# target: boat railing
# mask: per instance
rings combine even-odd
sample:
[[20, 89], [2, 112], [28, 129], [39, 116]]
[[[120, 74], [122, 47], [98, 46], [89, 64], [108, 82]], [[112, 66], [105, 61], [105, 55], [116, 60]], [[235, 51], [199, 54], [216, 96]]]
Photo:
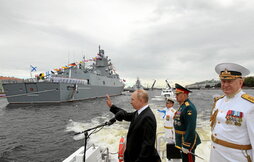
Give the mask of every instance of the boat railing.
[[2, 83], [29, 83], [42, 82], [46, 82], [63, 83], [80, 84], [88, 85], [86, 84], [88, 84], [88, 80], [86, 79], [76, 79], [72, 78], [56, 77], [49, 77], [51, 78], [41, 79], [39, 80], [35, 78], [24, 79], [18, 80], [3, 80]]
[[155, 146], [159, 155], [160, 155], [161, 159], [167, 158], [166, 157], [166, 140], [164, 136], [165, 132], [161, 131], [163, 132], [158, 132], [156, 135], [156, 142]]
[[55, 77], [51, 77], [50, 79], [49, 77], [49, 82], [54, 82], [59, 83], [57, 82], [63, 83], [67, 83], [80, 84], [84, 84], [84, 85], [88, 84], [88, 80], [84, 79], [80, 79], [66, 78]]
[[101, 153], [102, 157], [101, 156], [102, 160], [104, 160], [106, 162], [110, 162], [109, 159], [109, 149], [107, 148], [103, 149], [101, 151], [102, 155]]
[[5, 83], [24, 83], [25, 81], [25, 79], [20, 79], [22, 80], [2, 80], [3, 85]]

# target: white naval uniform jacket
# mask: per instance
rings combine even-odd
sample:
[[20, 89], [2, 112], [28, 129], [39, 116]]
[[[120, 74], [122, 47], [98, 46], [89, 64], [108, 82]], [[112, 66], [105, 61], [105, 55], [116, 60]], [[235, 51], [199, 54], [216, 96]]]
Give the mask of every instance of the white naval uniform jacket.
[[[229, 99], [225, 96], [217, 101], [213, 110], [214, 113], [218, 108], [218, 113], [216, 119], [216, 123], [212, 131], [212, 135], [217, 138], [221, 140], [236, 144], [243, 145], [247, 145], [252, 144], [252, 149], [247, 151], [251, 158], [252, 162], [253, 162], [254, 149], [254, 103], [240, 97], [245, 94], [241, 89], [241, 91], [234, 96], [234, 97]], [[210, 162], [247, 162], [247, 158], [244, 155], [245, 151], [240, 150], [223, 146], [216, 143], [212, 142], [210, 158]], [[230, 114], [235, 114], [233, 118], [229, 118]], [[239, 118], [242, 118], [242, 121], [240, 122]], [[226, 116], [229, 120], [227, 121]], [[235, 122], [237, 123], [235, 126]]]
[[164, 119], [164, 126], [165, 132], [165, 136], [167, 143], [175, 143], [175, 136], [174, 131], [173, 120], [174, 122], [173, 118], [176, 111], [173, 107], [169, 108], [168, 109], [167, 107], [163, 109], [167, 112], [166, 113]]

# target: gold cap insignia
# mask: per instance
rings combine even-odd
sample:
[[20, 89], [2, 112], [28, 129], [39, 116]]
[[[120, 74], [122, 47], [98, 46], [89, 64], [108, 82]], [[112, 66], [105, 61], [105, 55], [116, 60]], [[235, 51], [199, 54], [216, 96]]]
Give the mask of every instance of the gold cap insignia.
[[224, 79], [225, 81], [225, 79], [229, 80], [233, 80], [237, 78], [241, 78], [241, 75], [235, 75], [231, 73], [231, 72], [226, 69], [223, 71], [222, 71], [219, 77], [221, 78], [219, 79]]

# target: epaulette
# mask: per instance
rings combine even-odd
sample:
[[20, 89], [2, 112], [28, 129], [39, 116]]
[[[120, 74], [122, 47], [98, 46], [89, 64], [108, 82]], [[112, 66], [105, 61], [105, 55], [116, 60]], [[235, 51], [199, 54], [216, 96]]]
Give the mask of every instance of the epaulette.
[[214, 102], [216, 102], [220, 99], [224, 97], [226, 95], [221, 95], [223, 96], [214, 97]]
[[221, 99], [226, 95], [221, 95], [223, 96], [214, 97], [214, 100], [212, 108], [212, 113], [214, 108], [215, 108], [216, 102], [220, 99]]
[[210, 118], [211, 124], [210, 125], [212, 129], [213, 130], [216, 124], [216, 120], [218, 112], [218, 110], [217, 108], [214, 112], [215, 105], [216, 107], [216, 102], [220, 99], [221, 99], [226, 95], [221, 95], [223, 96], [214, 97], [214, 101], [212, 109]]
[[252, 103], [254, 103], [254, 97], [249, 95], [250, 94], [245, 94], [241, 95], [242, 98]]
[[186, 101], [185, 104], [185, 106], [189, 106], [190, 104], [190, 103]]

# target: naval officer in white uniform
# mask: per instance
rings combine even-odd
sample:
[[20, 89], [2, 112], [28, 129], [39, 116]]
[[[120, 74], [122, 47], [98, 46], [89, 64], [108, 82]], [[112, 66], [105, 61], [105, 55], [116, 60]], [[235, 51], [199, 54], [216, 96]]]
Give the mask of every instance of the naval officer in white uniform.
[[[176, 110], [173, 108], [174, 104], [174, 100], [172, 98], [168, 97], [167, 99], [166, 97], [166, 107], [162, 110], [157, 110], [162, 113], [163, 113], [162, 119], [163, 117], [164, 123], [165, 134], [164, 136], [167, 144], [175, 144], [175, 134], [173, 122], [174, 120], [173, 118], [175, 114]], [[168, 159], [168, 162], [180, 162], [180, 159]], [[168, 153], [173, 151], [168, 148], [170, 147], [167, 147], [167, 155]]]
[[171, 98], [167, 98], [166, 101], [166, 107], [163, 109], [166, 111], [164, 119], [165, 138], [166, 138], [167, 143], [171, 143], [169, 144], [175, 143], [175, 136], [173, 124], [173, 118], [176, 111], [173, 107], [174, 103], [174, 100]]
[[254, 148], [254, 97], [251, 96], [242, 91], [243, 81], [243, 76], [249, 75], [249, 70], [242, 66], [237, 64], [231, 63], [221, 63], [214, 68], [219, 75], [221, 80], [221, 88], [224, 93], [224, 95], [215, 99], [214, 107], [213, 108], [211, 118], [212, 137], [212, 142], [210, 158], [210, 162], [249, 162], [253, 161], [254, 151], [253, 146]]

